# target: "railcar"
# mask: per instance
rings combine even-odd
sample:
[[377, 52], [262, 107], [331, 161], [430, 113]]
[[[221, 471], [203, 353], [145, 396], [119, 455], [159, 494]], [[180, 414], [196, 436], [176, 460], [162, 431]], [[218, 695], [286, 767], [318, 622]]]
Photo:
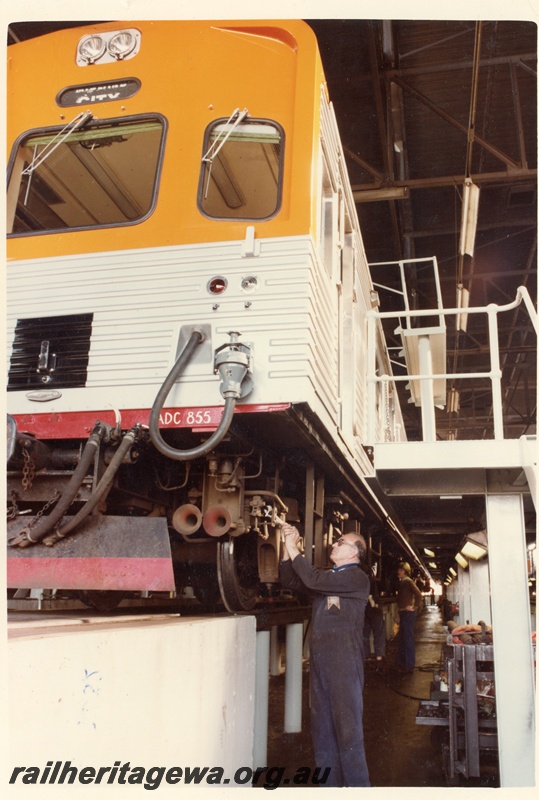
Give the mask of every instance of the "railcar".
[[[379, 531], [387, 517], [365, 480], [372, 472], [367, 437], [367, 316], [374, 296], [340, 141], [314, 33], [304, 21], [219, 21], [109, 22], [60, 30], [8, 47], [7, 326], [8, 587], [62, 589], [91, 601], [133, 593], [180, 593], [188, 585], [205, 602], [223, 601], [229, 611], [242, 611], [279, 598], [279, 526], [284, 518], [301, 526], [308, 558], [323, 566], [334, 530]], [[388, 440], [403, 435], [397, 399], [383, 386], [376, 400], [377, 437]], [[392, 374], [382, 332], [378, 327], [376, 356], [381, 372]]]

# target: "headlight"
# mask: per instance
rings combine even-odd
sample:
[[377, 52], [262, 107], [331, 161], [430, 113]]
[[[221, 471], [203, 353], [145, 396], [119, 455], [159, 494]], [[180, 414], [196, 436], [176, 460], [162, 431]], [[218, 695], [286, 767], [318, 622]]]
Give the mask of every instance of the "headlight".
[[82, 60], [89, 64], [93, 63], [97, 60], [102, 57], [106, 50], [106, 43], [104, 39], [97, 35], [91, 35], [82, 39], [79, 45], [78, 52]]
[[130, 31], [122, 31], [115, 35], [110, 41], [108, 45], [108, 52], [114, 57], [119, 60], [123, 59], [133, 51], [136, 45], [136, 38]]
[[99, 33], [87, 34], [80, 39], [76, 54], [76, 64], [85, 68], [90, 65], [112, 63], [132, 58], [138, 54], [141, 43], [141, 32], [134, 27], [121, 30], [102, 31]]

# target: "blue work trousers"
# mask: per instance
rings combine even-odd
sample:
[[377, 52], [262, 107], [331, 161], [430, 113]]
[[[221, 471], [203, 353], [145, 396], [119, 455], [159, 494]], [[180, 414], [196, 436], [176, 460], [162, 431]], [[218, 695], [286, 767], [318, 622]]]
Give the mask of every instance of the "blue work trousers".
[[370, 636], [372, 631], [373, 636], [374, 654], [377, 657], [384, 657], [386, 653], [386, 635], [382, 608], [368, 607], [365, 612], [365, 617], [363, 635], [364, 643], [365, 657], [367, 658], [371, 655], [370, 646]]
[[397, 659], [397, 666], [406, 669], [414, 669], [415, 665], [415, 637], [414, 630], [416, 618], [416, 611], [399, 611], [400, 618], [398, 638]]
[[315, 635], [311, 640], [311, 726], [316, 762], [322, 773], [326, 767], [332, 767], [326, 786], [336, 786], [365, 787], [370, 785], [364, 747], [363, 728], [363, 708], [364, 660], [361, 635], [340, 632], [334, 636], [325, 634], [318, 639]]

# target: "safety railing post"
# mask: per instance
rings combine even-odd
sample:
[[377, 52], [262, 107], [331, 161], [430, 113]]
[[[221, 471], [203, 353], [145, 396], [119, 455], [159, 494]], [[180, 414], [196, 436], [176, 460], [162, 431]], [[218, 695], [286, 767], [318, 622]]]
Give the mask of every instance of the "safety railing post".
[[488, 320], [489, 340], [491, 371], [490, 375], [492, 386], [493, 419], [494, 425], [494, 440], [503, 440], [503, 418], [502, 397], [501, 382], [502, 372], [500, 368], [499, 347], [497, 323], [497, 315], [498, 306], [494, 304], [490, 304], [487, 308]]
[[367, 444], [375, 444], [376, 394], [377, 390], [376, 383], [376, 319], [375, 312], [373, 311], [367, 313]]
[[420, 335], [418, 339], [419, 367], [419, 371], [422, 377], [420, 390], [421, 402], [422, 436], [423, 441], [428, 442], [432, 442], [436, 441], [436, 428], [434, 394], [434, 383], [431, 377], [433, 373], [431, 345], [429, 337]]

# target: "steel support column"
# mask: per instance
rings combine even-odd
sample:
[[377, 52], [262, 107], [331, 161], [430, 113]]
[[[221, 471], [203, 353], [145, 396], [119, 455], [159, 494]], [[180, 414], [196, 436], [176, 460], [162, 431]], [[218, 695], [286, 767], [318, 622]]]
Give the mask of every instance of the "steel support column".
[[476, 624], [480, 621], [484, 621], [487, 625], [491, 625], [490, 591], [488, 563], [487, 559], [483, 559], [479, 561], [471, 560], [469, 564], [471, 609], [470, 614], [472, 623]]
[[[434, 382], [432, 378], [421, 380], [421, 403], [422, 435], [423, 441], [432, 442], [436, 441], [436, 429], [434, 395]], [[431, 346], [429, 337], [425, 335], [419, 335], [418, 340], [419, 362], [419, 374], [427, 376], [433, 374]]]
[[279, 626], [275, 625], [271, 627], [270, 636], [270, 676], [279, 676], [281, 673], [281, 656], [279, 638]]
[[525, 533], [522, 495], [487, 495], [486, 501], [494, 656], [499, 753], [500, 783], [501, 787], [516, 787], [533, 786], [535, 781], [535, 697]]
[[302, 726], [302, 666], [303, 644], [303, 623], [293, 623], [286, 626], [286, 658], [285, 681], [285, 710], [284, 733], [294, 733], [301, 732]]
[[268, 719], [269, 684], [270, 638], [270, 631], [257, 631], [256, 636], [256, 663], [255, 686], [254, 725], [253, 760], [254, 768], [267, 767]]

